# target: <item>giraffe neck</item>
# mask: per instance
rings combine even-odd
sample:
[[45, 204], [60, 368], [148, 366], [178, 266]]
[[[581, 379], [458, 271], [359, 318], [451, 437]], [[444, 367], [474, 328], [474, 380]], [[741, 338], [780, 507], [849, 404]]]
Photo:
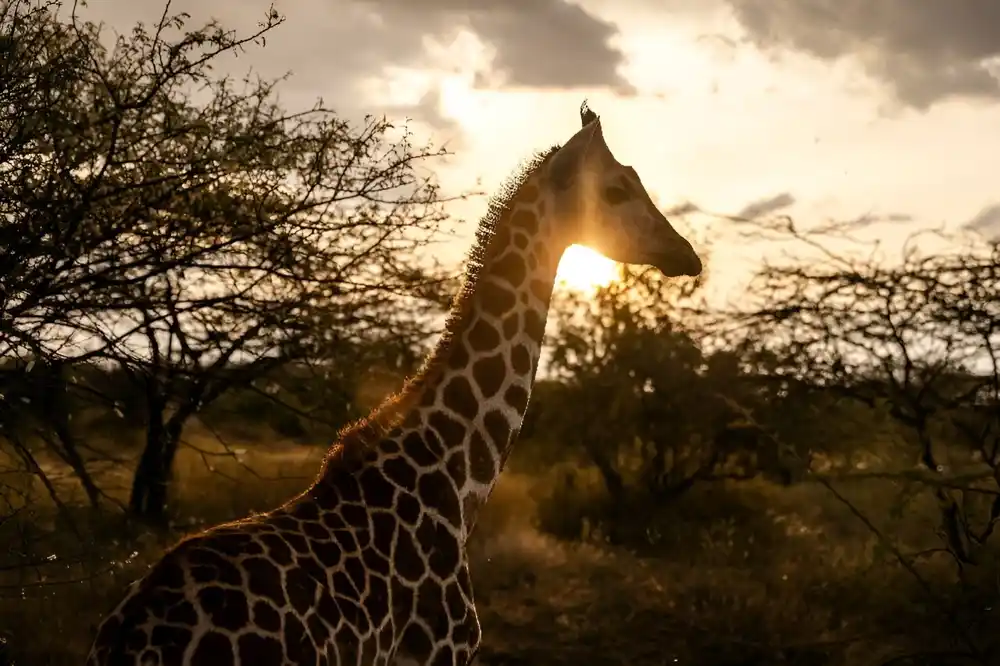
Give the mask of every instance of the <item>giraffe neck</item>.
[[462, 506], [464, 537], [472, 530], [479, 508], [490, 495], [520, 430], [539, 363], [544, 332], [558, 264], [568, 244], [560, 241], [545, 211], [552, 208], [544, 198], [543, 176], [535, 171], [517, 189], [503, 210], [496, 215], [495, 228], [482, 250], [479, 267], [471, 269], [465, 288], [456, 301], [448, 330], [428, 364], [428, 378], [420, 393], [419, 420], [439, 437], [443, 448], [442, 464], [456, 486]]

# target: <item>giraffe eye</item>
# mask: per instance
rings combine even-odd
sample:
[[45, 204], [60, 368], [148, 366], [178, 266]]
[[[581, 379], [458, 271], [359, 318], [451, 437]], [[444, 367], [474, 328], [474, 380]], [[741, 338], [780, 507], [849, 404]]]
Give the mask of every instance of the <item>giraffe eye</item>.
[[623, 203], [629, 199], [629, 194], [623, 187], [617, 186], [610, 186], [604, 189], [604, 198], [610, 205], [617, 205]]

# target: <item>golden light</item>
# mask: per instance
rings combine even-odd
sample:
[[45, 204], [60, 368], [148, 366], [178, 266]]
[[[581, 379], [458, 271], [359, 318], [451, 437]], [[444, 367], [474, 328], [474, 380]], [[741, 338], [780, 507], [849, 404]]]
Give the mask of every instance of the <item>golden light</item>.
[[443, 115], [461, 124], [474, 119], [477, 113], [478, 107], [474, 92], [466, 81], [461, 76], [448, 76], [441, 79], [439, 93], [439, 106]]
[[618, 275], [617, 264], [594, 250], [580, 245], [572, 245], [565, 252], [558, 267], [557, 282], [577, 291], [591, 292], [600, 287], [608, 286]]

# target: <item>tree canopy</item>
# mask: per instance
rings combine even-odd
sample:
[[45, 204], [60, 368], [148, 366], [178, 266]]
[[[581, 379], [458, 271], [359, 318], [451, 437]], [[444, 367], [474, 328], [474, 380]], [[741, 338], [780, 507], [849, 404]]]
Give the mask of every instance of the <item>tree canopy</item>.
[[[214, 23], [191, 29], [184, 14], [165, 14], [155, 27], [138, 26], [105, 48], [99, 27], [69, 14], [60, 2], [36, 3], [18, 0], [3, 5], [0, 20], [0, 241], [0, 356], [23, 358], [25, 363], [7, 366], [13, 383], [30, 381], [22, 371], [30, 360], [63, 366], [91, 361], [123, 368], [143, 399], [148, 438], [133, 488], [132, 509], [140, 515], [163, 515], [169, 469], [184, 423], [220, 395], [290, 361], [326, 359], [326, 373], [335, 370], [337, 353], [382, 339], [426, 335], [430, 322], [400, 315], [401, 299], [417, 298], [440, 281], [434, 267], [415, 252], [432, 240], [444, 215], [439, 187], [422, 164], [443, 152], [417, 143], [406, 129], [374, 115], [353, 123], [320, 102], [306, 110], [290, 111], [278, 104], [275, 81], [224, 76], [213, 69], [222, 54], [261, 46], [265, 36], [284, 20], [271, 9], [255, 34], [238, 35]], [[76, 443], [62, 440], [57, 446], [65, 457]], [[70, 383], [69, 372], [46, 378]]]

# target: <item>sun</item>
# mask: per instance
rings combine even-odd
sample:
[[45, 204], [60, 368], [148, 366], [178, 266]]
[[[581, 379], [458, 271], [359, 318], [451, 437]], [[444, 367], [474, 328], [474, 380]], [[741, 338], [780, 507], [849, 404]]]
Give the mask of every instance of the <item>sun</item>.
[[580, 245], [572, 245], [565, 252], [558, 267], [557, 282], [577, 291], [590, 292], [610, 284], [618, 275], [617, 264], [594, 250]]

